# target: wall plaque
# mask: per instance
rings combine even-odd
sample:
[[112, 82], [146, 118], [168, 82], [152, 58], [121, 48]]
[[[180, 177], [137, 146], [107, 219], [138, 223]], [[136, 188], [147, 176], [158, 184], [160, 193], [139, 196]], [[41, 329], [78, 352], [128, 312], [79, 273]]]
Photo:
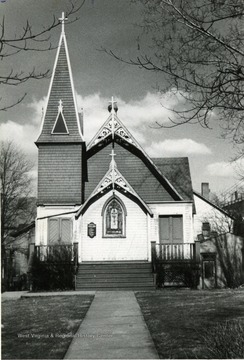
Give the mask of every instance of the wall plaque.
[[90, 238], [92, 238], [96, 236], [96, 224], [92, 222], [90, 224], [89, 222], [87, 229], [87, 233]]

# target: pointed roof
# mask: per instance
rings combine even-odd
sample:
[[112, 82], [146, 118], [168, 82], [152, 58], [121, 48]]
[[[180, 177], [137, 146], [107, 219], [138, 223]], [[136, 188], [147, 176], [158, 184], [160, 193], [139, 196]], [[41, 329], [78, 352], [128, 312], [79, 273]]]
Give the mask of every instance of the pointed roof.
[[[62, 142], [69, 143], [79, 143], [84, 141], [80, 126], [79, 118], [76, 101], [74, 86], [66, 38], [64, 30], [64, 13], [61, 18], [62, 26], [62, 30], [59, 43], [53, 70], [47, 98], [47, 105], [44, 113], [41, 132], [37, 141], [36, 142], [37, 146], [41, 143], [58, 143]], [[57, 133], [53, 132], [55, 123], [60, 119], [59, 114], [61, 114], [68, 131], [66, 132]], [[59, 111], [60, 100], [62, 103], [62, 112]]]
[[142, 160], [146, 166], [147, 166], [157, 179], [172, 195], [175, 200], [183, 200], [182, 196], [172, 184], [161, 171], [153, 161], [139, 144], [117, 116], [113, 108], [111, 114], [97, 133], [90, 142], [87, 147], [87, 157], [88, 159], [110, 143], [116, 142]]
[[112, 190], [114, 194], [116, 190], [131, 199], [137, 203], [146, 214], [150, 214], [150, 216], [154, 216], [151, 210], [148, 206], [143, 200], [137, 193], [125, 178], [120, 172], [117, 167], [117, 165], [114, 159], [114, 153], [112, 149], [112, 159], [110, 163], [109, 169], [105, 175], [90, 195], [86, 201], [77, 212], [76, 217], [77, 219], [81, 214], [83, 215], [90, 205], [98, 199], [107, 193]]

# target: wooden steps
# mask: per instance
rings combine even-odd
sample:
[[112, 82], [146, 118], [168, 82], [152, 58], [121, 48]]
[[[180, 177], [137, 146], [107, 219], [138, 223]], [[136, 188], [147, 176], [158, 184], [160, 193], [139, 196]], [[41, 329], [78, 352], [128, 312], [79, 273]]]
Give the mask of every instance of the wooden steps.
[[96, 262], [92, 263], [85, 263], [79, 264], [79, 268], [76, 280], [76, 290], [146, 290], [154, 290], [155, 286], [153, 282], [153, 276], [151, 270], [151, 264], [147, 262]]

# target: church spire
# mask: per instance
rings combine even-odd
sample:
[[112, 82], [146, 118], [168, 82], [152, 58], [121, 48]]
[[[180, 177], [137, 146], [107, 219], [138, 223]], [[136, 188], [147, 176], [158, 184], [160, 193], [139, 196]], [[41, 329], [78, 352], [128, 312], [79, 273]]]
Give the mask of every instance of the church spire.
[[[54, 65], [50, 84], [47, 99], [47, 105], [44, 113], [40, 135], [36, 143], [37, 147], [41, 143], [79, 143], [84, 141], [80, 125], [79, 116], [77, 106], [72, 73], [65, 31], [65, 22], [67, 19], [63, 11], [61, 18], [59, 20], [61, 24], [61, 33], [58, 48]], [[59, 114], [62, 114], [62, 116], [65, 121], [68, 131], [62, 132], [54, 132], [55, 122], [59, 117], [60, 120]], [[60, 111], [60, 102], [62, 105], [62, 111]]]

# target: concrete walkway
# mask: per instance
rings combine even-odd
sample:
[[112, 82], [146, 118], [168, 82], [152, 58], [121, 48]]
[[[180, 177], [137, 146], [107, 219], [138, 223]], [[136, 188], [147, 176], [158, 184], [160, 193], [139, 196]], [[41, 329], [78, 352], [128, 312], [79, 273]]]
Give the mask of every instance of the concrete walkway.
[[140, 308], [133, 292], [114, 291], [108, 292], [105, 291], [101, 292], [96, 292], [95, 298], [83, 321], [74, 337], [64, 359], [157, 359], [159, 358], [150, 334], [141, 312]]
[[53, 291], [50, 292], [27, 292], [20, 297], [25, 298], [41, 297], [54, 296], [66, 296], [83, 295], [95, 295], [96, 292], [94, 291]]
[[12, 300], [17, 300], [19, 299], [26, 294], [27, 294], [27, 291], [8, 291], [10, 292], [5, 292], [1, 294], [1, 299], [2, 303], [3, 301]]

